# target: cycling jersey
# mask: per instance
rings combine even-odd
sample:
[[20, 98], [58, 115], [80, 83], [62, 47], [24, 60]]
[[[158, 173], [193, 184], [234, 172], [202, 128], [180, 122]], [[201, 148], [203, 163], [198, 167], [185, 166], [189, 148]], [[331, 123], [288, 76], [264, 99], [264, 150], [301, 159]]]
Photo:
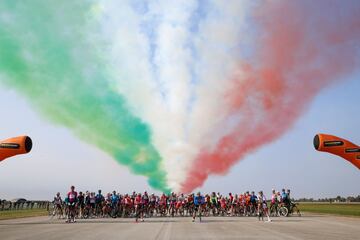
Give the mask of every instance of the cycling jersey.
[[249, 205], [251, 199], [250, 195], [247, 195], [245, 198], [245, 204], [248, 205]]
[[124, 201], [126, 205], [131, 205], [132, 203], [132, 201], [130, 197], [125, 197]]
[[255, 195], [251, 195], [250, 198], [250, 202], [254, 204], [255, 203], [256, 203], [258, 197]]
[[281, 201], [286, 204], [289, 204], [290, 200], [288, 194], [284, 192], [282, 192], [281, 195]]
[[273, 204], [277, 202], [277, 195], [276, 194], [272, 194], [271, 201], [272, 205]]
[[183, 203], [180, 201], [179, 200], [176, 204], [176, 208], [178, 209], [182, 207]]
[[199, 205], [204, 204], [205, 201], [203, 196], [195, 196], [194, 199], [194, 204], [198, 206]]
[[177, 201], [176, 196], [174, 195], [170, 195], [169, 199], [169, 203], [171, 206], [175, 206]]
[[70, 191], [67, 195], [69, 203], [73, 203], [77, 201], [77, 192], [75, 191]]
[[90, 197], [88, 194], [85, 198], [85, 204], [88, 205], [90, 204]]
[[144, 204], [148, 204], [149, 202], [149, 198], [147, 194], [144, 194], [142, 198]]
[[183, 196], [179, 196], [178, 199], [178, 201], [184, 203], [185, 201], [185, 197]]
[[164, 195], [162, 195], [160, 199], [160, 205], [166, 205], [167, 201], [167, 197]]
[[78, 201], [81, 207], [82, 206], [84, 205], [84, 195], [79, 195], [78, 197]]
[[137, 205], [141, 205], [142, 204], [142, 200], [141, 196], [136, 196], [134, 200], [134, 204]]
[[104, 201], [105, 200], [104, 196], [100, 193], [98, 194], [97, 194], [95, 198], [96, 198], [96, 203], [100, 203]]
[[267, 207], [267, 201], [265, 195], [260, 195], [256, 198], [259, 200], [259, 204], [262, 204], [262, 206], [265, 210]]
[[62, 203], [62, 200], [60, 196], [58, 197], [54, 197], [54, 204], [59, 205], [63, 204]]
[[222, 198], [220, 201], [221, 208], [226, 208], [226, 202], [225, 198]]
[[112, 204], [117, 204], [119, 200], [119, 196], [115, 194], [114, 193], [111, 197], [111, 200]]

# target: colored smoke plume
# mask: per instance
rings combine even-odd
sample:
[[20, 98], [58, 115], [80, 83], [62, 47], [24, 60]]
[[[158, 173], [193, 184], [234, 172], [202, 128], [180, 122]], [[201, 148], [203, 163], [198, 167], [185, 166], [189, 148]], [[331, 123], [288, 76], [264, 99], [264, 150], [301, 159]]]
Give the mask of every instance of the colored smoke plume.
[[182, 191], [189, 192], [203, 184], [210, 174], [224, 174], [239, 160], [243, 159], [245, 155], [278, 138], [290, 128], [307, 107], [312, 99], [319, 91], [335, 81], [341, 81], [341, 77], [352, 72], [358, 65], [357, 61], [359, 54], [356, 49], [360, 41], [360, 8], [345, 4], [339, 1], [317, 1], [316, 3], [308, 1], [277, 1], [261, 5], [256, 13], [255, 20], [260, 27], [260, 35], [256, 45], [255, 61], [251, 63], [239, 63], [238, 71], [233, 74], [234, 81], [232, 88], [228, 91], [226, 96], [231, 107], [229, 113], [242, 116], [235, 129], [229, 134], [221, 138], [214, 150], [202, 149], [191, 167], [190, 165], [187, 179], [182, 185]]

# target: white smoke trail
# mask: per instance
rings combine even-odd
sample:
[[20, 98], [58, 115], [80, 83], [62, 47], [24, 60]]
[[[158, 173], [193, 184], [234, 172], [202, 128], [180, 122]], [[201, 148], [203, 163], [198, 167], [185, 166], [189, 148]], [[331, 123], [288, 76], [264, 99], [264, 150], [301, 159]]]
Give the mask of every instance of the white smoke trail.
[[[164, 167], [167, 172], [168, 186], [177, 191], [186, 176], [188, 168], [202, 146], [213, 146], [222, 135], [226, 133], [226, 119], [223, 94], [229, 87], [229, 75], [240, 59], [239, 45], [244, 31], [244, 18], [247, 5], [242, 2], [235, 1], [230, 4], [223, 1], [204, 2], [200, 1], [168, 1], [134, 2], [102, 1], [96, 9], [101, 9], [102, 22], [105, 38], [109, 39], [107, 52], [111, 57], [109, 68], [114, 78], [113, 84], [120, 93], [127, 98], [128, 103], [135, 114], [141, 117], [145, 122], [151, 126], [153, 142], [163, 160]], [[214, 138], [214, 132], [218, 128], [218, 136]], [[206, 138], [211, 134], [212, 138]]]

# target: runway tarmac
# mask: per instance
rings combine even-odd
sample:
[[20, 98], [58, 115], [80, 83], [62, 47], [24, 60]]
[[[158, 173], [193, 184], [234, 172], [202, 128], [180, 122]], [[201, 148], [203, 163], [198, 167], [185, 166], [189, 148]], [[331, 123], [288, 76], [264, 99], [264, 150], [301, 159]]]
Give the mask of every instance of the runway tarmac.
[[98, 219], [80, 220], [76, 223], [67, 224], [63, 220], [51, 219], [48, 217], [41, 217], [10, 220], [4, 220], [0, 221], [0, 240], [7, 240], [24, 239], [29, 240], [73, 239], [82, 240], [98, 240], [127, 239], [125, 240], [150, 239], [270, 239], [291, 239], [295, 240], [300, 239], [318, 239], [331, 240], [360, 239], [360, 218], [342, 217], [323, 215], [306, 214], [302, 217], [274, 218], [272, 222], [259, 222], [255, 217], [212, 217], [204, 218], [202, 222], [191, 222], [191, 217], [165, 218], [160, 218], [146, 219], [145, 222], [135, 223], [134, 219]]

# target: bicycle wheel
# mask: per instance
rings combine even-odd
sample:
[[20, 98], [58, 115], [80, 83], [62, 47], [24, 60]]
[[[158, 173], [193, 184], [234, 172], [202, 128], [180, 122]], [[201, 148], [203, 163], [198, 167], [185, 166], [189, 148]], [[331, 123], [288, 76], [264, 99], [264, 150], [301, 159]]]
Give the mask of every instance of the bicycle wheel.
[[84, 219], [88, 219], [90, 214], [90, 212], [88, 208], [85, 208], [83, 213], [83, 217]]
[[118, 214], [117, 208], [112, 208], [109, 215], [113, 218], [117, 218]]
[[288, 216], [288, 209], [285, 207], [283, 206], [279, 208], [279, 214], [281, 217], [285, 217]]

